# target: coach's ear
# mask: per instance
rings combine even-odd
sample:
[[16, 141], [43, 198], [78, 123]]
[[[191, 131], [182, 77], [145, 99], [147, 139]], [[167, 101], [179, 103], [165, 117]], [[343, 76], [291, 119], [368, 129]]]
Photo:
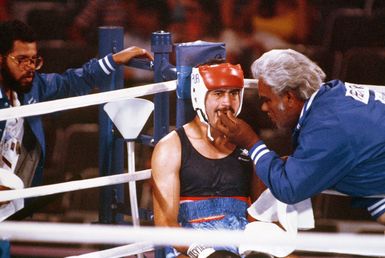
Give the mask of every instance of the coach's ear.
[[298, 96], [297, 95], [294, 91], [290, 90], [284, 93], [286, 95], [284, 95], [288, 105], [290, 106], [295, 105], [296, 105], [296, 104], [299, 100]]
[[295, 91], [291, 90], [290, 90], [286, 92], [284, 96], [284, 100], [286, 105], [289, 109], [294, 111], [300, 113], [304, 104], [304, 100], [298, 97], [298, 96]]

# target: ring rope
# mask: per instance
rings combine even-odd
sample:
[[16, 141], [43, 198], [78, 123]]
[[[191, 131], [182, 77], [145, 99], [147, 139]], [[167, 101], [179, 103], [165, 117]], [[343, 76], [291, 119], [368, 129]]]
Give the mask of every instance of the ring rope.
[[[109, 176], [104, 176], [96, 178], [77, 180], [66, 182], [28, 188], [15, 190], [6, 190], [0, 191], [0, 202], [5, 201], [9, 201], [22, 198], [27, 198], [36, 197], [55, 194], [98, 187], [117, 184], [148, 179], [151, 177], [151, 168], [146, 170], [138, 171], [132, 174], [121, 174]], [[321, 192], [324, 194], [342, 196], [350, 196], [333, 190], [326, 190]], [[375, 196], [361, 197], [364, 198], [385, 198], [385, 195], [373, 195]]]
[[127, 173], [109, 176], [104, 176], [96, 178], [77, 180], [66, 182], [28, 188], [16, 190], [8, 190], [0, 191], [0, 201], [8, 201], [22, 198], [26, 198], [42, 196], [85, 189], [129, 182], [148, 179], [151, 177], [151, 169], [146, 170], [138, 171], [134, 173]]
[[164, 92], [176, 90], [176, 80], [166, 81], [168, 82], [155, 83], [123, 89], [104, 92], [100, 93], [90, 94], [82, 96], [72, 97], [26, 105], [3, 109], [0, 110], [0, 121], [18, 117], [25, 117], [46, 114], [60, 111], [101, 104], [109, 102], [123, 100], [131, 98], [149, 95]]
[[21, 241], [61, 243], [117, 244], [122, 244], [142, 242], [146, 242], [155, 246], [188, 246], [192, 244], [198, 244], [216, 246], [266, 245], [272, 247], [295, 246], [295, 250], [302, 251], [353, 254], [369, 256], [385, 256], [385, 236], [370, 234], [332, 233], [300, 232], [295, 236], [292, 237], [272, 235], [267, 232], [253, 232], [252, 234], [241, 231], [233, 230], [199, 230], [187, 228], [147, 227], [137, 227], [117, 225], [94, 225], [67, 223], [25, 222], [5, 222], [0, 223], [0, 238], [15, 241]]
[[[164, 92], [176, 90], [176, 80], [172, 80], [164, 82], [155, 83], [123, 89], [104, 92], [100, 93], [90, 94], [82, 96], [72, 97], [55, 100], [36, 103], [28, 105], [24, 105], [0, 110], [0, 121], [18, 117], [25, 117], [37, 115], [41, 115], [66, 110], [84, 107], [101, 104], [114, 101], [125, 100], [124, 99], [144, 96]], [[244, 82], [246, 88], [257, 88], [257, 79], [245, 79]], [[384, 92], [385, 92], [385, 86], [367, 85], [360, 85]]]

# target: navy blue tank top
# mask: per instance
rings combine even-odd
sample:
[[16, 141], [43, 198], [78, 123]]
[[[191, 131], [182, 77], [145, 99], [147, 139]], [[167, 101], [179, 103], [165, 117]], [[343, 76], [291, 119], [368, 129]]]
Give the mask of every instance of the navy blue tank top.
[[250, 184], [253, 171], [253, 164], [248, 155], [237, 148], [229, 155], [220, 159], [211, 159], [203, 156], [193, 147], [187, 136], [183, 127], [176, 129], [181, 142], [182, 162], [180, 172], [180, 197], [228, 196], [250, 196]]

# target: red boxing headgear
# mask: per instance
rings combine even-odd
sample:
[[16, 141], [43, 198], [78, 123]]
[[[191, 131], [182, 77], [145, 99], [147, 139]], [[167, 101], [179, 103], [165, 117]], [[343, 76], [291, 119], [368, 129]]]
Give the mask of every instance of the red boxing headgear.
[[235, 113], [236, 116], [240, 113], [242, 105], [243, 94], [244, 80], [244, 76], [243, 71], [240, 65], [233, 65], [229, 63], [223, 63], [219, 64], [207, 65], [202, 65], [197, 68], [192, 68], [191, 79], [191, 95], [193, 107], [202, 122], [208, 123], [208, 118], [206, 113], [205, 104], [205, 100], [207, 92], [212, 90], [219, 89], [227, 88], [236, 89], [241, 89], [240, 96], [240, 105], [238, 109]]
[[208, 90], [212, 90], [220, 88], [237, 88], [242, 89], [244, 85], [244, 78], [243, 71], [240, 65], [234, 65], [227, 63], [215, 65], [205, 65], [198, 67], [199, 72], [203, 80], [205, 85]]

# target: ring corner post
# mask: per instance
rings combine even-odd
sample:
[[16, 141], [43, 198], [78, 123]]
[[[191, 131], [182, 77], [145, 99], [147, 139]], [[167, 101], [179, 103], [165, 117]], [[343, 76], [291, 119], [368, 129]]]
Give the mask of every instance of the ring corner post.
[[[113, 126], [112, 122], [101, 106], [99, 108], [99, 175], [104, 176], [122, 173], [124, 168], [124, 140], [115, 136], [113, 132]], [[124, 188], [123, 184], [120, 184], [101, 188], [100, 192], [99, 219], [99, 223], [104, 224], [119, 224], [123, 222], [123, 214], [119, 214], [114, 210], [114, 206], [118, 202], [120, 203], [124, 201]], [[110, 53], [115, 53], [123, 49], [123, 39], [124, 31], [122, 27], [99, 27], [99, 47], [98, 51], [100, 58]], [[105, 91], [119, 89], [123, 88], [124, 83], [123, 72], [123, 67], [121, 67], [112, 74], [110, 82], [105, 85], [99, 85], [101, 91]]]
[[[151, 49], [154, 54], [154, 82], [159, 82], [163, 81], [162, 70], [162, 65], [169, 65], [169, 55], [172, 51], [172, 46], [171, 35], [169, 32], [159, 31], [152, 33], [151, 42]], [[155, 144], [164, 136], [169, 132], [169, 92], [163, 92], [155, 94], [154, 99], [154, 134], [153, 138]], [[155, 258], [164, 258], [164, 248], [157, 248], [155, 251]]]
[[176, 44], [175, 48], [176, 56], [177, 84], [176, 95], [177, 93], [177, 109], [176, 126], [179, 127], [193, 119], [196, 114], [192, 107], [191, 98], [191, 83], [190, 83], [192, 68], [199, 64], [204, 63], [212, 59], [225, 59], [226, 55], [225, 44], [221, 42], [215, 42], [195, 41], [197, 42], [192, 42]]
[[[164, 81], [162, 72], [164, 72], [162, 68], [169, 65], [169, 55], [172, 51], [171, 33], [162, 31], [152, 32], [151, 43], [151, 48], [154, 55], [154, 82], [160, 82]], [[154, 103], [155, 107], [154, 112], [154, 142], [156, 143], [164, 136], [169, 132], [169, 92], [162, 92], [160, 93], [156, 93], [154, 97]]]

